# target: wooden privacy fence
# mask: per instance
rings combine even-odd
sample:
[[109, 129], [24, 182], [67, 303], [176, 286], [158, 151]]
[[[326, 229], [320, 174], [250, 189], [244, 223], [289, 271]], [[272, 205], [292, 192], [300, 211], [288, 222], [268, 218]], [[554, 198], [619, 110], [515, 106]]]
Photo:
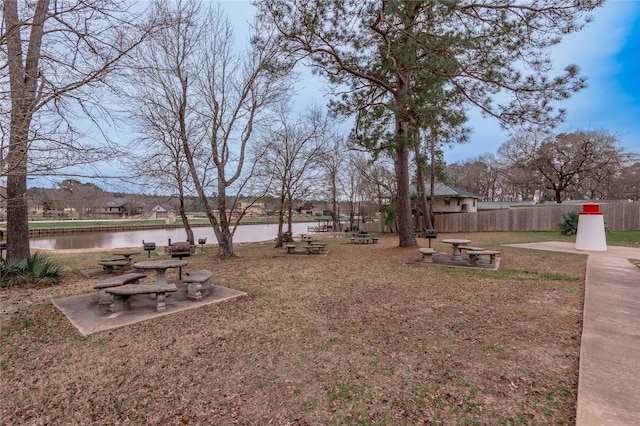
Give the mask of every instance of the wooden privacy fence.
[[[563, 221], [563, 216], [568, 213], [580, 213], [582, 209], [582, 204], [569, 204], [565, 205], [545, 205], [529, 207], [518, 207], [499, 210], [482, 211], [474, 213], [437, 214], [435, 218], [435, 229], [439, 232], [470, 232], [493, 231], [551, 231], [558, 230], [558, 224]], [[605, 227], [610, 230], [620, 231], [629, 230], [640, 230], [640, 202], [621, 202], [600, 203], [600, 209], [604, 216]]]

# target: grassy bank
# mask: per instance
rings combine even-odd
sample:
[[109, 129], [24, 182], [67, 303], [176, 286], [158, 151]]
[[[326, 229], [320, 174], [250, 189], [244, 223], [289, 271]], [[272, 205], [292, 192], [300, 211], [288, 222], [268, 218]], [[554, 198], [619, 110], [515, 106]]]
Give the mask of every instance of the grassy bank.
[[[151, 220], [121, 219], [102, 220], [39, 220], [29, 221], [29, 229], [48, 229], [90, 227], [96, 227], [133, 226], [161, 226], [166, 224], [165, 219]], [[277, 218], [273, 217], [246, 217], [242, 219], [241, 224], [270, 224], [277, 223]], [[209, 225], [209, 220], [203, 217], [195, 217], [188, 220], [191, 225]], [[311, 216], [299, 215], [294, 217], [294, 222], [313, 222], [317, 219]], [[6, 228], [6, 222], [0, 221], [0, 228]], [[182, 224], [182, 220], [178, 218], [173, 224]]]
[[[473, 245], [499, 249], [503, 253], [499, 271], [476, 270], [404, 264], [418, 254], [415, 248], [397, 248], [397, 236], [381, 236], [380, 244], [362, 245], [343, 244], [343, 238], [328, 238], [328, 256], [279, 256], [282, 251], [267, 244], [238, 245], [236, 258], [224, 260], [215, 257], [216, 247], [207, 247], [207, 254], [191, 256], [186, 270], [206, 268], [214, 272], [214, 284], [245, 291], [249, 296], [233, 301], [178, 313], [82, 338], [49, 298], [91, 292], [94, 280], [82, 278], [78, 270], [94, 266], [109, 253], [51, 253], [66, 268], [65, 278], [57, 285], [14, 287], [0, 290], [2, 328], [0, 333], [1, 411], [5, 424], [298, 424], [303, 425], [526, 424], [575, 424], [579, 351], [586, 256], [502, 247], [502, 244], [567, 238], [555, 233], [472, 233]], [[450, 246], [437, 242], [443, 238], [470, 237], [466, 234], [447, 234], [432, 243], [438, 252], [449, 252]]]

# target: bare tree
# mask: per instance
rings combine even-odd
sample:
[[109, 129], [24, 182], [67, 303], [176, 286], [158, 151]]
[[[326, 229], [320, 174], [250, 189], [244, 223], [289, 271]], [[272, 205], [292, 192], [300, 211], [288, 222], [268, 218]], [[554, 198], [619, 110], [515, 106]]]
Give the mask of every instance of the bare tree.
[[501, 176], [499, 166], [494, 155], [490, 154], [485, 154], [475, 158], [463, 162], [451, 164], [446, 167], [447, 184], [464, 189], [472, 193], [479, 195], [483, 201], [499, 201], [505, 191], [501, 186]]
[[87, 215], [92, 215], [100, 202], [104, 200], [104, 191], [96, 185], [92, 183], [83, 183], [74, 179], [65, 179], [59, 183], [59, 189], [64, 195], [66, 202], [66, 206], [77, 212], [79, 219], [83, 219]]
[[277, 127], [273, 126], [263, 145], [258, 148], [258, 170], [256, 177], [263, 187], [263, 191], [272, 195], [278, 199], [278, 233], [276, 247], [282, 247], [284, 240], [284, 223], [286, 219], [287, 233], [291, 236], [292, 228], [293, 205], [296, 200], [304, 198], [313, 193], [318, 193], [319, 182], [322, 170], [320, 166], [321, 162], [326, 159], [323, 150], [328, 128], [328, 124], [326, 119], [317, 108], [311, 110], [306, 114], [296, 116], [286, 109], [280, 111]]
[[542, 143], [537, 151], [534, 164], [539, 173], [543, 176], [547, 184], [547, 188], [552, 191], [556, 203], [561, 203], [564, 198], [562, 194], [577, 186], [580, 179], [584, 181], [599, 181], [604, 176], [613, 174], [622, 165], [622, 157], [619, 150], [616, 146], [616, 138], [606, 133], [597, 131], [589, 131], [570, 134], [559, 134], [553, 139], [547, 140]]
[[[87, 165], [101, 157], [97, 149], [78, 144], [78, 137], [83, 132], [75, 127], [74, 112], [88, 113], [92, 111], [101, 111], [97, 89], [106, 83], [106, 77], [116, 70], [121, 60], [142, 37], [131, 23], [137, 18], [123, 1], [90, 0], [79, 3], [75, 2], [40, 0], [24, 3], [20, 9], [17, 0], [4, 0], [2, 12], [3, 27], [0, 36], [0, 69], [3, 74], [2, 85], [9, 85], [1, 91], [9, 95], [0, 99], [3, 114], [10, 110], [10, 124], [3, 123], [2, 130], [9, 132], [8, 144], [3, 145], [2, 168], [7, 177], [7, 257], [12, 260], [29, 257], [28, 212], [26, 195], [27, 177], [30, 167], [50, 172], [60, 167], [81, 163]], [[37, 168], [32, 160], [40, 159]]]
[[640, 161], [637, 160], [637, 154], [636, 159], [630, 158], [630, 164], [622, 168], [618, 174], [615, 183], [612, 187], [609, 196], [615, 199], [624, 199], [632, 201], [636, 201], [640, 200]]
[[502, 200], [510, 201], [531, 200], [538, 198], [544, 197], [544, 184], [535, 166], [537, 151], [547, 135], [539, 132], [523, 131], [513, 136], [499, 147], [497, 153], [498, 159], [500, 166], [500, 173], [504, 180]]
[[[156, 10], [166, 28], [166, 34], [147, 48], [158, 66], [157, 78], [140, 82], [161, 95], [152, 97], [162, 104], [152, 106], [159, 110], [153, 120], [162, 122], [162, 134], [169, 136], [164, 142], [164, 150], [176, 148], [170, 158], [178, 161], [170, 167], [176, 172], [185, 167], [218, 241], [218, 256], [234, 256], [233, 236], [240, 221], [252, 203], [248, 203], [244, 209], [240, 208], [240, 196], [254, 173], [255, 165], [249, 161], [247, 154], [257, 128], [264, 124], [272, 106], [286, 96], [287, 86], [282, 82], [290, 69], [274, 60], [280, 53], [276, 38], [268, 38], [269, 29], [255, 28], [265, 36], [260, 44], [252, 43], [245, 52], [235, 45], [231, 25], [219, 7], [204, 6], [198, 1], [158, 2]], [[171, 126], [175, 126], [175, 133], [170, 131]]]
[[501, 175], [506, 176], [521, 199], [532, 199], [534, 194], [539, 195], [541, 200], [549, 198], [560, 204], [567, 196], [576, 199], [585, 198], [606, 197], [619, 170], [627, 163], [628, 155], [618, 146], [616, 137], [603, 131], [579, 131], [574, 133], [549, 136], [533, 132], [524, 132], [516, 135], [499, 147], [498, 152], [501, 163]]
[[[396, 192], [396, 183], [393, 168], [392, 160], [385, 156], [381, 156], [374, 162], [369, 159], [366, 154], [355, 151], [349, 153], [348, 165], [348, 170], [344, 179], [343, 192], [347, 195], [351, 205], [351, 212], [354, 211], [354, 202], [358, 200], [373, 200], [379, 212], [384, 215], [389, 206], [394, 203], [393, 196]], [[351, 213], [351, 225], [353, 225], [353, 213]], [[384, 231], [383, 226], [379, 231]]]
[[200, 112], [193, 107], [202, 101], [195, 86], [201, 66], [198, 57], [201, 32], [206, 29], [199, 22], [202, 7], [199, 2], [190, 1], [180, 2], [175, 6], [166, 1], [156, 1], [152, 10], [156, 21], [162, 24], [155, 34], [137, 48], [131, 56], [129, 82], [123, 93], [131, 107], [130, 112], [137, 125], [139, 135], [132, 151], [133, 155], [124, 159], [136, 176], [145, 178], [147, 187], [152, 186], [176, 195], [179, 213], [186, 233], [186, 240], [194, 245], [194, 234], [188, 219], [185, 199], [187, 195], [196, 193], [183, 146], [189, 146], [195, 163], [200, 162], [204, 154], [201, 150], [204, 132]]
[[327, 138], [323, 150], [323, 154], [321, 158], [320, 163], [324, 171], [324, 180], [328, 186], [322, 191], [325, 195], [327, 202], [328, 210], [332, 218], [332, 230], [338, 230], [340, 225], [339, 221], [340, 217], [340, 198], [342, 194], [340, 187], [341, 172], [347, 165], [348, 158], [346, 154], [347, 147], [347, 143], [345, 139], [334, 135]]

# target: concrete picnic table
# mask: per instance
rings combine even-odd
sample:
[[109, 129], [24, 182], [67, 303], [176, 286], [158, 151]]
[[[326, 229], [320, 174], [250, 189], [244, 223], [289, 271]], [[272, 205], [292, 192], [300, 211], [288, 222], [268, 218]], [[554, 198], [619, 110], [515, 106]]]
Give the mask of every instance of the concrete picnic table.
[[116, 258], [112, 259], [103, 259], [99, 261], [99, 264], [103, 266], [104, 270], [108, 273], [119, 272], [123, 272], [131, 266], [129, 261], [123, 258]]
[[141, 253], [141, 249], [119, 249], [112, 252], [112, 253], [117, 256], [123, 256], [130, 264], [131, 262], [131, 256], [136, 255]]
[[452, 259], [455, 260], [461, 260], [462, 258], [461, 252], [459, 248], [460, 244], [461, 245], [471, 244], [471, 240], [465, 239], [444, 239], [440, 241], [446, 244], [450, 244], [453, 246]]
[[359, 233], [355, 234], [355, 233], [350, 237], [350, 241], [353, 243], [365, 244], [374, 243], [378, 242], [378, 238], [373, 236], [368, 233]]
[[157, 274], [155, 284], [162, 285], [169, 285], [166, 279], [166, 270], [171, 268], [175, 268], [185, 266], [189, 263], [185, 260], [173, 259], [167, 259], [163, 260], [155, 260], [138, 262], [133, 264], [133, 267], [137, 269], [151, 269], [155, 270]]

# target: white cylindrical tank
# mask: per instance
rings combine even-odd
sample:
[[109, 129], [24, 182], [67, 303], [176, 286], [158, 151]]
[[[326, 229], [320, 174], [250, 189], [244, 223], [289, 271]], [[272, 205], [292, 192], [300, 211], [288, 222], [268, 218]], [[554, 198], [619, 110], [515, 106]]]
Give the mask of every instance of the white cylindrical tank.
[[605, 235], [604, 216], [599, 210], [599, 204], [591, 202], [583, 204], [583, 210], [579, 215], [576, 239], [575, 249], [579, 250], [598, 251], [607, 251], [606, 239]]

